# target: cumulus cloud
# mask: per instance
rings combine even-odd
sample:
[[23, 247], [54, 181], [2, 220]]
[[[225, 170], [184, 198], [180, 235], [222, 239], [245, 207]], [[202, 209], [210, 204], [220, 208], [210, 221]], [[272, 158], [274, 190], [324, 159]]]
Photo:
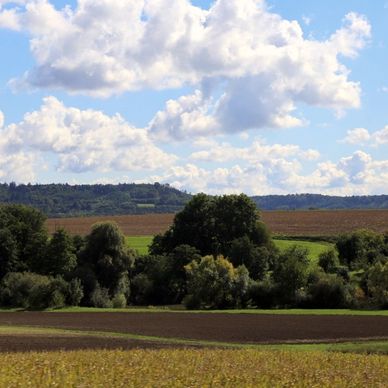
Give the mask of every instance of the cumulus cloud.
[[371, 138], [371, 136], [368, 130], [364, 128], [357, 128], [347, 131], [347, 135], [343, 140], [339, 141], [343, 143], [354, 144], [359, 144], [357, 145], [368, 143]]
[[254, 161], [244, 164], [240, 162], [229, 168], [202, 168], [192, 163], [182, 166], [175, 166], [167, 170], [163, 175], [153, 176], [150, 181], [170, 182], [176, 187], [194, 192], [204, 191], [215, 194], [244, 192], [252, 195], [279, 194], [286, 194], [292, 192], [307, 192], [333, 195], [378, 194], [386, 193], [388, 186], [388, 160], [379, 161], [374, 159], [368, 154], [362, 151], [357, 151], [353, 155], [341, 158], [337, 163], [326, 161], [319, 163], [310, 174], [303, 171], [302, 161], [295, 158], [270, 158], [259, 161]]
[[58, 159], [57, 170], [77, 173], [91, 171], [99, 171], [103, 172], [115, 170], [122, 171], [136, 171], [153, 170], [169, 166], [176, 160], [175, 156], [166, 154], [149, 140], [146, 130], [133, 127], [126, 122], [120, 115], [108, 116], [99, 111], [91, 110], [82, 110], [66, 106], [54, 97], [47, 97], [39, 110], [26, 114], [21, 122], [7, 126], [1, 130], [0, 146], [3, 153], [10, 156], [25, 153], [44, 155], [55, 155]]
[[362, 128], [356, 128], [348, 131], [346, 137], [339, 142], [357, 145], [367, 144], [369, 145], [378, 146], [383, 145], [388, 143], [388, 125], [380, 130], [376, 131], [372, 133], [367, 130], [368, 129]]
[[150, 125], [153, 133], [178, 139], [205, 133], [234, 132], [265, 127], [290, 127], [303, 125], [304, 121], [297, 112], [298, 103], [340, 110], [360, 107], [360, 85], [349, 79], [349, 71], [341, 62], [341, 56], [354, 58], [367, 42], [372, 31], [366, 18], [353, 12], [346, 15], [343, 25], [327, 39], [320, 41], [306, 38], [298, 21], [289, 21], [270, 11], [263, 0], [216, 0], [208, 11], [196, 6], [188, 0], [148, 0], [110, 1], [79, 0], [74, 8], [68, 7], [58, 10], [47, 0], [27, 0], [25, 7], [11, 8], [19, 24], [31, 37], [31, 50], [37, 65], [20, 78], [11, 81], [12, 87], [60, 88], [73, 93], [82, 93], [97, 96], [104, 96], [147, 88], [155, 89], [178, 88], [188, 85], [199, 91], [177, 100], [168, 102], [165, 111], [159, 112]]

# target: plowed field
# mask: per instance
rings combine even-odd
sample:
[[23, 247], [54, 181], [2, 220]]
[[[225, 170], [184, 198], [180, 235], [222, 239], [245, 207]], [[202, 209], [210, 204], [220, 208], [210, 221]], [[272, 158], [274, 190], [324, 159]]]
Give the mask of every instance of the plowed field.
[[[61, 313], [24, 312], [20, 313], [0, 313], [0, 326], [21, 326], [79, 330], [88, 331], [125, 333], [156, 337], [175, 338], [246, 344], [306, 343], [317, 343], [350, 341], [372, 339], [388, 339], [388, 317], [380, 316], [318, 316], [237, 314], [179, 313]], [[123, 341], [117, 340], [117, 345], [113, 341], [112, 346], [121, 346]], [[0, 341], [0, 346], [7, 346]], [[82, 341], [91, 341], [90, 338]], [[64, 337], [62, 344], [66, 342]]]
[[[358, 229], [365, 228], [381, 232], [388, 231], [388, 210], [339, 210], [337, 211], [272, 211], [262, 212], [262, 216], [263, 220], [274, 234], [281, 234], [295, 236], [304, 236], [309, 235], [314, 236], [334, 235], [345, 232], [353, 231]], [[63, 227], [71, 233], [84, 235], [89, 233], [91, 227], [94, 223], [103, 221], [112, 220], [117, 222], [126, 236], [145, 236], [154, 235], [166, 231], [172, 223], [174, 214], [150, 214], [148, 215], [112, 216], [108, 217], [93, 217], [50, 219], [47, 222], [48, 228], [51, 233], [60, 227]]]

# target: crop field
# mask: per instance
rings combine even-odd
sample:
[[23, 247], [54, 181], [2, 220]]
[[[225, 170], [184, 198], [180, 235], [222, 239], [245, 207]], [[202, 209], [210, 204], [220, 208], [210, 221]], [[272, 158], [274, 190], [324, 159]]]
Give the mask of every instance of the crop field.
[[278, 386], [302, 386], [381, 387], [386, 386], [388, 373], [388, 356], [370, 355], [371, 356], [338, 353], [281, 351], [185, 349], [143, 350], [138, 349], [129, 352], [120, 350], [95, 352], [91, 351], [40, 353], [17, 353], [0, 355], [0, 387], [24, 387], [28, 386], [45, 387], [149, 387], [153, 386], [164, 387], [181, 387], [218, 386], [222, 387], [255, 386], [273, 387]]
[[[380, 232], [388, 231], [388, 210], [341, 210], [335, 211], [325, 210], [320, 211], [272, 211], [262, 212], [262, 216], [263, 220], [274, 234], [294, 236], [330, 236], [359, 229], [366, 228]], [[174, 214], [151, 214], [147, 215], [140, 215], [96, 217], [48, 219], [47, 226], [50, 232], [53, 232], [60, 227], [63, 227], [71, 233], [84, 235], [89, 233], [91, 227], [94, 223], [103, 221], [112, 220], [117, 222], [126, 236], [147, 236], [165, 232], [172, 223]]]
[[23, 387], [27, 386], [44, 387], [58, 386], [62, 387], [189, 386], [301, 386], [382, 387], [388, 385], [388, 316], [310, 315], [295, 315], [207, 313], [186, 313], [156, 312], [150, 313], [134, 311], [125, 313], [13, 312], [0, 312], [0, 387]]

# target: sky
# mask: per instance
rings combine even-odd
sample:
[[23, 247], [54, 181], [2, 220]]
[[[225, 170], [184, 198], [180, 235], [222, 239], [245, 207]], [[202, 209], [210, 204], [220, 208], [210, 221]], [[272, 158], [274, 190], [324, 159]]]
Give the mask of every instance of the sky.
[[226, 194], [243, 192], [250, 195], [305, 193], [348, 195], [388, 194], [388, 0], [349, 0], [343, 1], [275, 0], [0, 0], [0, 182], [35, 183], [165, 183], [192, 193]]

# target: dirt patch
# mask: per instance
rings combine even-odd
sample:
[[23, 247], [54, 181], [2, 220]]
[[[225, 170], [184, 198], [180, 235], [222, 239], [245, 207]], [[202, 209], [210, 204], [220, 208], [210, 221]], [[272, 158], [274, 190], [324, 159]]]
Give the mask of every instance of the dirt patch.
[[[311, 235], [333, 235], [365, 228], [381, 232], [388, 231], [388, 210], [340, 210], [336, 211], [266, 211], [262, 212], [262, 216], [263, 220], [274, 234], [280, 234], [296, 236]], [[58, 228], [63, 227], [71, 233], [85, 235], [89, 233], [92, 225], [96, 223], [111, 220], [117, 222], [126, 236], [147, 236], [165, 232], [171, 225], [175, 214], [150, 214], [148, 215], [139, 215], [96, 217], [69, 218], [51, 219], [47, 220], [47, 226], [51, 234]]]
[[164, 337], [238, 343], [250, 343], [254, 344], [269, 343], [285, 343], [330, 342], [360, 339], [377, 339], [388, 338], [388, 317], [374, 316], [320, 316], [229, 314], [161, 313], [57, 313], [24, 312], [20, 313], [0, 313], [0, 325], [46, 327], [93, 331], [115, 332]]

